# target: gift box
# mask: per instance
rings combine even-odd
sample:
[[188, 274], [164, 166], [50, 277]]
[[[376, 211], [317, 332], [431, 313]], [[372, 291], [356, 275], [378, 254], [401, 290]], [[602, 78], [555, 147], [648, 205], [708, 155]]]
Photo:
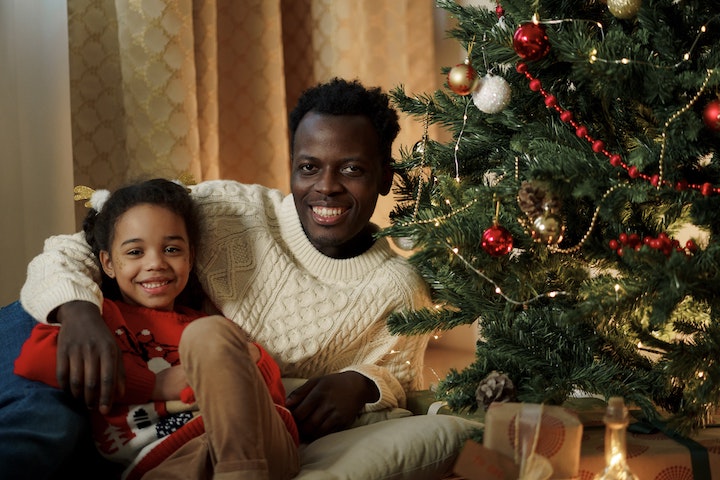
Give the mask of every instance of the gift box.
[[[640, 478], [654, 480], [683, 479], [705, 480], [720, 479], [720, 426], [716, 417], [711, 425], [689, 436], [680, 436], [670, 431], [661, 424], [650, 424], [644, 419], [636, 407], [630, 406], [630, 410], [637, 418], [631, 418], [626, 440], [627, 462], [633, 472]], [[486, 422], [485, 437], [494, 450], [500, 436], [505, 437], [504, 454], [468, 440], [458, 457], [453, 472], [460, 478], [466, 480], [517, 480], [519, 470], [515, 462], [508, 430], [514, 422], [511, 418], [503, 421], [503, 425], [499, 425], [494, 412], [489, 419], [486, 413], [480, 420]], [[563, 404], [562, 410], [578, 419], [582, 425], [582, 441], [572, 440], [579, 449], [579, 466], [577, 474], [565, 478], [590, 479], [602, 472], [605, 466], [604, 448], [605, 426], [603, 420], [607, 405], [605, 401], [595, 398], [586, 397], [570, 399]], [[539, 436], [537, 449], [541, 454], [545, 448], [541, 432]], [[555, 411], [557, 407], [544, 406], [544, 410]], [[487, 425], [496, 432], [488, 435]], [[506, 407], [517, 411], [517, 407]], [[541, 429], [547, 428], [541, 423]], [[577, 454], [571, 454], [574, 460]]]
[[491, 403], [485, 415], [485, 429], [483, 437], [483, 447], [514, 459], [516, 464], [521, 465], [524, 458], [534, 454], [546, 458], [552, 469], [550, 479], [569, 479], [578, 477], [581, 445], [583, 434], [583, 426], [575, 413], [563, 407], [534, 404], [506, 402], [507, 403]]

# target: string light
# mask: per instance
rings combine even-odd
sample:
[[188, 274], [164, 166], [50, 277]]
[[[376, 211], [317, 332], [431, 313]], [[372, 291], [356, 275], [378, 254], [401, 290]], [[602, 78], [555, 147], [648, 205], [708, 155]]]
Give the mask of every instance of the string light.
[[520, 305], [524, 306], [535, 302], [544, 298], [554, 298], [560, 295], [567, 295], [568, 293], [564, 291], [553, 291], [537, 295], [525, 301], [516, 300], [504, 294], [500, 286], [493, 280], [468, 262], [459, 252], [459, 248], [448, 246], [454, 255], [477, 275], [484, 280], [491, 284], [494, 288], [495, 293], [499, 295], [509, 303], [516, 305]]
[[454, 154], [455, 172], [456, 170], [455, 178], [456, 182], [460, 183], [459, 168], [459, 162], [457, 153], [459, 149], [459, 145], [465, 129], [467, 123], [468, 117], [468, 110], [471, 102], [469, 99], [466, 104], [463, 117], [463, 121], [454, 149]]
[[[419, 149], [421, 154], [421, 159], [420, 168], [422, 169], [426, 168], [426, 154], [429, 136], [428, 134], [430, 115], [430, 108], [431, 102], [428, 102], [426, 113], [424, 117], [424, 124], [423, 133]], [[413, 214], [413, 218], [416, 218], [419, 210], [420, 202], [421, 197], [425, 182], [425, 178], [421, 175], [419, 179]], [[429, 177], [427, 181], [429, 182]]]
[[[700, 27], [698, 33], [695, 38], [690, 50], [682, 55], [681, 60], [672, 65], [661, 65], [639, 60], [634, 60], [624, 57], [618, 60], [605, 59], [597, 57], [597, 49], [593, 48], [589, 53], [588, 58], [590, 63], [600, 62], [608, 64], [620, 64], [624, 65], [635, 64], [648, 66], [659, 69], [672, 70], [677, 68], [684, 63], [690, 60], [699, 40], [703, 34], [707, 32], [707, 26], [714, 21], [720, 18], [720, 14], [712, 18], [705, 24]], [[542, 22], [546, 24], [551, 22]]]
[[551, 20], [535, 21], [537, 13], [533, 17], [532, 22], [538, 24], [542, 24], [549, 25], [565, 23], [575, 23], [579, 22], [592, 24], [596, 26], [600, 29], [601, 39], [604, 40], [604, 28], [602, 23], [598, 21], [594, 20], [582, 19], [574, 19], [570, 18], [562, 19]]
[[417, 225], [434, 224], [436, 227], [440, 225], [441, 222], [446, 220], [466, 210], [476, 203], [477, 203], [478, 199], [474, 199], [469, 202], [463, 206], [456, 210], [450, 212], [446, 214], [429, 219], [423, 220], [413, 220], [404, 222], [400, 222], [396, 225], [403, 227]]

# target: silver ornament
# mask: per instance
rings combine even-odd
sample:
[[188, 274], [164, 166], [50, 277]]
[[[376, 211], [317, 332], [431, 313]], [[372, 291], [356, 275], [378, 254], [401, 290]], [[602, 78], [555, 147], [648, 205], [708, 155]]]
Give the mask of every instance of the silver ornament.
[[406, 251], [410, 251], [414, 249], [416, 245], [416, 240], [411, 237], [391, 237], [394, 244], [400, 249]]

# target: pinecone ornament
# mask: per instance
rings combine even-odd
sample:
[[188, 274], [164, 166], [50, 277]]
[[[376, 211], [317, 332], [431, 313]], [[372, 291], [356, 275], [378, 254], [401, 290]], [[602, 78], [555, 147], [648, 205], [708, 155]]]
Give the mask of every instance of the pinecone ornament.
[[478, 386], [476, 390], [476, 399], [479, 406], [486, 410], [492, 402], [505, 402], [514, 400], [516, 393], [515, 388], [513, 383], [507, 375], [493, 370]]
[[528, 217], [532, 221], [543, 215], [550, 214], [560, 214], [561, 202], [559, 198], [550, 192], [544, 183], [535, 181], [523, 181], [518, 192], [518, 204], [520, 208]]

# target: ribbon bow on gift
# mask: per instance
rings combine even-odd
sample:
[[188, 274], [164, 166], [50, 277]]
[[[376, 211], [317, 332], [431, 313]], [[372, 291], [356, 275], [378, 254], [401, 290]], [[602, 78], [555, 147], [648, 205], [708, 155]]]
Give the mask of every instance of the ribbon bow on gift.
[[542, 420], [542, 416], [543, 404], [522, 404], [520, 411], [515, 419], [515, 463], [520, 465], [520, 471], [518, 480], [548, 480], [554, 471], [549, 460], [536, 452]]

